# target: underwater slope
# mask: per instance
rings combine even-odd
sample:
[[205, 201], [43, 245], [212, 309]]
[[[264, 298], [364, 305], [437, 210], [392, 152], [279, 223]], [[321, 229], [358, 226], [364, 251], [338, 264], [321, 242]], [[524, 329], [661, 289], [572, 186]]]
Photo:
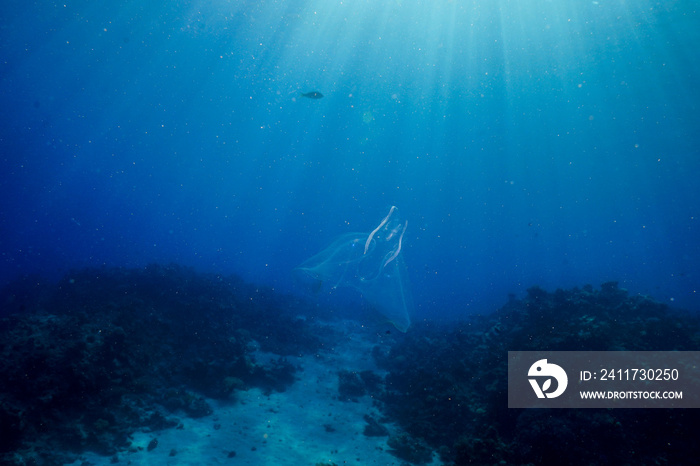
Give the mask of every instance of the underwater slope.
[[698, 410], [520, 410], [507, 408], [507, 350], [694, 350], [700, 341], [700, 322], [696, 316], [677, 311], [644, 296], [630, 296], [613, 282], [550, 293], [533, 286], [523, 300], [512, 299], [494, 314], [457, 322], [418, 322], [406, 334], [349, 320], [320, 321], [318, 317], [333, 318], [333, 314], [293, 298], [228, 277], [197, 273], [185, 267], [153, 265], [143, 269], [88, 269], [71, 272], [56, 285], [14, 284], [0, 294], [4, 316], [0, 321], [0, 457], [1, 464], [106, 464], [117, 461], [135, 464], [166, 464], [175, 457], [182, 464], [231, 461], [240, 464], [276, 464], [292, 457], [297, 464], [563, 464], [691, 464], [700, 452], [693, 437], [700, 425]]
[[379, 365], [389, 371], [382, 399], [385, 414], [396, 421], [406, 432], [440, 452], [443, 459], [456, 465], [477, 464], [695, 464], [700, 448], [694, 437], [700, 426], [700, 411], [691, 409], [509, 409], [507, 398], [507, 351], [550, 350], [572, 351], [576, 350], [607, 351], [697, 350], [700, 343], [700, 321], [697, 316], [674, 310], [645, 296], [630, 296], [614, 282], [607, 282], [598, 291], [589, 286], [550, 293], [536, 287], [531, 287], [523, 300], [512, 299], [495, 314], [451, 325], [429, 324], [418, 325], [386, 353], [377, 350], [373, 353]]

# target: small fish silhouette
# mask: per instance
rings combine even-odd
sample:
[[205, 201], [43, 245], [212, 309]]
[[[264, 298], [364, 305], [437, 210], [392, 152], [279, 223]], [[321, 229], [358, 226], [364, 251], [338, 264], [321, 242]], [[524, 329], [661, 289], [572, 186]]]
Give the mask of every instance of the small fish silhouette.
[[320, 99], [324, 97], [323, 94], [317, 91], [311, 91], [313, 92], [304, 93], [300, 93], [301, 97], [303, 97], [313, 99]]

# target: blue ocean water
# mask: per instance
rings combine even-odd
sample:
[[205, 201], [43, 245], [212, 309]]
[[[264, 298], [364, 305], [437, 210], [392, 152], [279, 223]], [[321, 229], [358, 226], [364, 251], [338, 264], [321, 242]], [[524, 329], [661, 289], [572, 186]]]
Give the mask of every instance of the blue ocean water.
[[[686, 309], [700, 310], [700, 214], [699, 19], [695, 1], [447, 1], [283, 1], [88, 2], [84, 1], [6, 2], [0, 24], [0, 275], [2, 284], [31, 273], [55, 280], [70, 268], [101, 265], [133, 267], [174, 262], [208, 272], [227, 273], [286, 292], [297, 292], [291, 270], [347, 232], [371, 232], [395, 205], [407, 222], [402, 251], [418, 318], [452, 317], [491, 311], [535, 284], [550, 290], [616, 280], [622, 287]], [[300, 92], [321, 91], [323, 99], [302, 98]]]

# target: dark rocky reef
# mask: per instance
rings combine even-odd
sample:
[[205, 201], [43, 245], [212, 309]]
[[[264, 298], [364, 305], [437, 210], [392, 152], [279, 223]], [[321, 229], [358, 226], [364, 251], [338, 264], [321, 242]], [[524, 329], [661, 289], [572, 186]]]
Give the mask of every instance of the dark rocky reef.
[[695, 409], [529, 410], [507, 409], [507, 352], [518, 350], [697, 350], [700, 342], [700, 321], [697, 316], [670, 308], [646, 296], [630, 296], [613, 281], [597, 290], [590, 286], [551, 293], [537, 287], [530, 288], [524, 300], [512, 299], [496, 313], [447, 325], [418, 323], [389, 349], [376, 346], [373, 353], [378, 364], [389, 372], [381, 399], [383, 413], [413, 438], [424, 441], [447, 462], [455, 465], [542, 464], [594, 465], [599, 464], [692, 464], [700, 454], [700, 445], [694, 438], [700, 426], [700, 414]]
[[385, 437], [390, 435], [389, 430], [376, 419], [372, 416], [366, 414], [364, 417], [366, 424], [363, 430], [363, 435], [370, 437]]
[[359, 398], [366, 395], [373, 395], [380, 391], [383, 384], [382, 378], [373, 372], [368, 370], [357, 372], [343, 370], [338, 371], [338, 387], [339, 399], [342, 401], [355, 401]]
[[[15, 464], [14, 452], [20, 452], [34, 464], [60, 464], [68, 459], [57, 456], [59, 451], [95, 451], [110, 456], [129, 445], [129, 435], [138, 427], [155, 431], [178, 424], [175, 415], [202, 417], [213, 412], [204, 397], [223, 399], [235, 397], [235, 391], [257, 386], [266, 391], [282, 391], [294, 381], [297, 368], [281, 356], [317, 351], [321, 344], [308, 325], [297, 320], [298, 303], [264, 288], [254, 287], [236, 278], [199, 274], [188, 268], [153, 265], [143, 269], [90, 269], [71, 272], [56, 285], [28, 285], [27, 280], [18, 282], [18, 289], [5, 288], [0, 301], [6, 303], [0, 327], [0, 464]], [[281, 355], [267, 364], [258, 363], [253, 352], [257, 347]]]
[[396, 435], [390, 436], [387, 442], [391, 453], [395, 456], [412, 464], [421, 465], [426, 464], [432, 461], [432, 450], [420, 439], [411, 436], [405, 433], [401, 433]]

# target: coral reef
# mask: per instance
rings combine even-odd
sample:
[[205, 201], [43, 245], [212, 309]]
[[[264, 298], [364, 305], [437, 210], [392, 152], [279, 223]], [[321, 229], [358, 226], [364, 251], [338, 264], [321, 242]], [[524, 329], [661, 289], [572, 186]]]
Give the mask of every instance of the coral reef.
[[369, 370], [359, 372], [355, 372], [344, 370], [338, 371], [338, 385], [339, 399], [343, 401], [354, 401], [363, 396], [381, 391], [383, 384], [382, 378], [373, 372]]
[[[294, 382], [297, 369], [281, 356], [316, 351], [321, 344], [308, 325], [301, 325], [291, 313], [284, 312], [283, 298], [267, 290], [248, 285], [234, 277], [222, 277], [199, 274], [188, 268], [155, 265], [142, 269], [88, 269], [71, 272], [55, 286], [29, 287], [26, 281], [20, 281], [16, 292], [9, 288], [3, 290], [6, 317], [0, 320], [0, 380], [4, 381], [0, 394], [0, 454], [7, 453], [0, 460], [12, 464], [11, 452], [32, 450], [39, 464], [57, 462], [54, 451], [65, 450], [79, 452], [89, 449], [109, 456], [128, 446], [130, 432], [139, 427], [155, 431], [178, 424], [171, 416], [182, 414], [193, 417], [207, 416], [213, 411], [203, 397], [234, 398], [237, 390], [260, 386], [266, 392], [281, 391]], [[266, 364], [257, 363], [254, 352], [258, 347], [278, 353], [281, 357]], [[32, 299], [27, 299], [27, 288], [37, 292]], [[49, 428], [60, 424], [61, 429]]]
[[390, 452], [399, 458], [413, 464], [420, 465], [428, 463], [432, 461], [432, 450], [421, 440], [404, 433], [390, 436], [386, 444], [391, 448]]
[[478, 464], [686, 464], [700, 454], [700, 447], [693, 437], [700, 423], [700, 415], [693, 410], [520, 410], [507, 408], [507, 350], [697, 350], [700, 337], [700, 321], [697, 316], [673, 309], [644, 296], [630, 296], [614, 282], [607, 282], [597, 291], [592, 286], [548, 292], [538, 287], [530, 288], [523, 300], [512, 299], [496, 313], [446, 325], [418, 324], [389, 349], [376, 347], [372, 353], [378, 364], [389, 372], [381, 399], [383, 413], [414, 438], [423, 440], [447, 462], [455, 465]]
[[376, 419], [368, 414], [363, 417], [367, 424], [365, 426], [363, 431], [363, 435], [370, 437], [385, 437], [390, 435], [389, 430]]
[[338, 389], [340, 400], [351, 400], [366, 395], [366, 390], [365, 385], [358, 373], [345, 370], [341, 370], [338, 374]]
[[[177, 266], [152, 266], [142, 269], [87, 269], [72, 272], [54, 286], [33, 278], [19, 281], [0, 292], [0, 439], [0, 464], [67, 464], [87, 449], [118, 459], [118, 454], [130, 447], [131, 434], [137, 429], [153, 433], [149, 450], [157, 448], [157, 431], [182, 425], [178, 416], [202, 417], [212, 414], [211, 399], [235, 401], [237, 392], [255, 387], [267, 394], [287, 389], [300, 375], [291, 355], [317, 354], [343, 335], [316, 322], [315, 311], [297, 300], [229, 277], [202, 274]], [[370, 395], [374, 408], [364, 418], [365, 436], [388, 436], [389, 451], [405, 463], [428, 464], [436, 451], [444, 462], [453, 466], [507, 464], [692, 464], [700, 454], [700, 445], [694, 438], [700, 424], [698, 410], [520, 410], [507, 408], [507, 351], [512, 350], [697, 350], [700, 340], [700, 319], [695, 315], [672, 309], [645, 296], [631, 296], [615, 282], [606, 282], [597, 290], [591, 286], [551, 292], [532, 286], [521, 301], [513, 297], [495, 313], [449, 323], [419, 322], [406, 334], [396, 332], [373, 339], [372, 357], [383, 372], [338, 370], [338, 400], [351, 401]], [[321, 424], [325, 432], [341, 435], [332, 424]]]

